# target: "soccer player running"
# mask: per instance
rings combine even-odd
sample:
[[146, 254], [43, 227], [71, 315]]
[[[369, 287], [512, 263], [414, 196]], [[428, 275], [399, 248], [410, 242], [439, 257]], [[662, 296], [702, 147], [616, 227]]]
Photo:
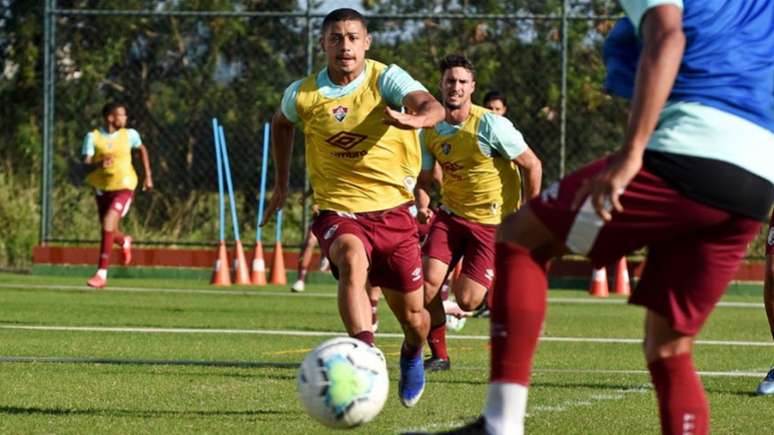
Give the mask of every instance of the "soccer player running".
[[767, 0], [620, 0], [635, 36], [626, 48], [612, 51], [624, 54], [630, 74], [621, 74], [612, 88], [632, 95], [631, 110], [623, 145], [618, 151], [574, 172], [504, 220], [498, 231], [496, 273], [491, 322], [491, 378], [483, 416], [471, 425], [448, 433], [459, 434], [523, 434], [530, 371], [546, 309], [546, 264], [549, 259], [567, 252], [586, 254], [596, 266], [603, 266], [638, 248], [648, 246], [647, 266], [629, 302], [646, 307], [644, 354], [657, 397], [663, 434], [708, 434], [710, 421], [708, 401], [692, 362], [693, 339], [724, 292], [745, 254], [746, 248], [768, 216], [774, 193], [774, 48], [774, 2]]
[[327, 67], [318, 73], [293, 83], [285, 91], [281, 108], [272, 120], [273, 157], [276, 169], [276, 186], [263, 223], [285, 202], [287, 196], [294, 124], [299, 124], [305, 136], [306, 160], [316, 203], [321, 210], [312, 227], [339, 283], [338, 302], [340, 316], [350, 335], [372, 345], [374, 341], [371, 320], [371, 305], [365, 290], [366, 281], [381, 287], [386, 300], [405, 333], [400, 358], [401, 372], [398, 391], [402, 404], [409, 407], [416, 405], [424, 389], [422, 346], [429, 329], [429, 315], [424, 308], [422, 266], [416, 223], [409, 210], [414, 201], [413, 192], [421, 163], [417, 129], [433, 126], [444, 117], [443, 108], [425, 88], [396, 65], [389, 66], [364, 58], [371, 42], [364, 17], [354, 9], [342, 8], [330, 12], [323, 21], [320, 44], [327, 57]]
[[[766, 256], [764, 283], [764, 291], [763, 296], [765, 309], [772, 336], [774, 339], [774, 263], [773, 259], [774, 255], [774, 212], [772, 212], [771, 218], [768, 230], [765, 250]], [[761, 395], [774, 395], [774, 368], [773, 366], [764, 379], [762, 380], [757, 389], [757, 393]]]
[[127, 266], [131, 261], [131, 237], [122, 233], [119, 228], [119, 221], [128, 213], [138, 181], [137, 175], [132, 164], [132, 151], [140, 151], [144, 172], [143, 190], [153, 189], [153, 184], [148, 154], [137, 130], [126, 128], [127, 120], [126, 107], [119, 103], [108, 103], [103, 108], [104, 127], [94, 130], [86, 135], [82, 148], [83, 164], [88, 172], [86, 182], [94, 188], [101, 227], [101, 244], [97, 270], [94, 276], [87, 281], [87, 285], [94, 288], [102, 288], [106, 286], [112, 246], [114, 242], [123, 248], [123, 263]]
[[450, 369], [450, 363], [446, 347], [445, 330], [446, 315], [439, 291], [449, 271], [464, 256], [461, 274], [452, 284], [452, 291], [461, 310], [474, 311], [482, 305], [494, 278], [495, 231], [502, 218], [516, 209], [520, 201], [521, 184], [517, 166], [524, 170], [525, 195], [531, 199], [539, 194], [542, 171], [541, 163], [525, 142], [522, 135], [509, 120], [472, 103], [471, 97], [475, 89], [474, 65], [465, 57], [456, 53], [445, 57], [440, 61], [441, 79], [440, 88], [446, 111], [445, 120], [433, 128], [425, 129], [420, 134], [423, 156], [418, 188], [418, 218], [421, 223], [431, 218], [428, 191], [433, 181], [433, 169], [438, 161], [443, 171], [443, 186], [440, 206], [424, 246], [425, 303], [431, 316], [431, 326], [428, 341], [432, 356], [425, 361], [425, 368], [430, 371]]

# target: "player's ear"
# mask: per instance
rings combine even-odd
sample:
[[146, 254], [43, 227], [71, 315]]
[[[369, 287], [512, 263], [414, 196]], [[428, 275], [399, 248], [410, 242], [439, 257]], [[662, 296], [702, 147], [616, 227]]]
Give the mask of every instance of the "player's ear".
[[372, 42], [372, 38], [370, 33], [366, 33], [365, 40], [365, 50], [368, 51]]
[[325, 46], [324, 39], [325, 41], [325, 36], [324, 33], [321, 37], [320, 35], [319, 42], [320, 48], [324, 53], [325, 51]]

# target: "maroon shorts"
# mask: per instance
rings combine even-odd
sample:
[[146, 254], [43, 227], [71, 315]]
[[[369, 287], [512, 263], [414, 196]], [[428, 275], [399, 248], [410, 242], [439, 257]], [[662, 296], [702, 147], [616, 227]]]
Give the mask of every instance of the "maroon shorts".
[[433, 213], [427, 223], [422, 224], [417, 221], [418, 233], [419, 240], [421, 245], [424, 245], [428, 237], [433, 223], [435, 219], [435, 210]]
[[[408, 204], [391, 209], [377, 212], [353, 213], [341, 213], [325, 210], [315, 219], [312, 229], [319, 241], [322, 252], [330, 259], [330, 247], [339, 236], [349, 234], [356, 236], [363, 244], [370, 264], [368, 276], [370, 283], [374, 286], [382, 286], [389, 289], [406, 293], [421, 289], [423, 284], [423, 277], [416, 219], [411, 215]], [[331, 270], [338, 279], [338, 271], [331, 260]]]
[[766, 255], [774, 255], [774, 211], [772, 214], [767, 234], [766, 247], [765, 251]]
[[604, 223], [593, 211], [588, 200], [578, 209], [572, 210], [570, 205], [582, 182], [605, 168], [610, 160], [605, 157], [571, 174], [529, 202], [530, 208], [541, 220], [571, 251], [587, 255], [597, 267], [610, 264], [631, 251], [647, 246], [648, 251], [646, 264], [637, 287], [630, 298], [630, 303], [641, 305], [667, 318], [674, 329], [685, 334], [696, 334], [729, 284], [746, 252], [747, 245], [756, 235], [761, 225], [757, 221], [699, 203], [684, 196], [669, 186], [661, 179], [643, 168], [629, 184], [621, 197], [622, 213], [613, 212], [611, 221]]
[[108, 211], [112, 209], [119, 213], [120, 217], [123, 218], [128, 213], [133, 199], [134, 192], [133, 190], [123, 189], [125, 190], [105, 191], [96, 190], [95, 195], [100, 219], [104, 218]]
[[424, 256], [437, 259], [453, 268], [463, 256], [462, 273], [486, 288], [491, 290], [494, 273], [495, 242], [496, 225], [491, 225], [476, 223], [442, 210], [438, 210], [427, 240], [423, 248]]

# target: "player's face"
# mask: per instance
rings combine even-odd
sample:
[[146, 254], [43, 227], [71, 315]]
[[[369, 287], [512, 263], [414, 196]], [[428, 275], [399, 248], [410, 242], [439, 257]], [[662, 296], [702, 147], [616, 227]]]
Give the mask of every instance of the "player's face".
[[347, 20], [332, 23], [329, 25], [321, 39], [321, 45], [328, 59], [328, 68], [335, 73], [346, 75], [357, 74], [361, 72], [364, 65], [366, 51], [370, 48], [371, 38], [362, 22]]
[[485, 107], [493, 112], [498, 115], [504, 116], [507, 111], [507, 109], [502, 100], [498, 99], [493, 99], [495, 100], [491, 100], [485, 104]]
[[118, 129], [126, 127], [128, 117], [126, 111], [125, 107], [117, 107], [108, 117], [108, 121], [114, 128]]
[[475, 89], [475, 83], [472, 72], [462, 67], [453, 67], [445, 71], [442, 78], [441, 89], [444, 105], [450, 109], [457, 109], [465, 105], [470, 103], [472, 94]]

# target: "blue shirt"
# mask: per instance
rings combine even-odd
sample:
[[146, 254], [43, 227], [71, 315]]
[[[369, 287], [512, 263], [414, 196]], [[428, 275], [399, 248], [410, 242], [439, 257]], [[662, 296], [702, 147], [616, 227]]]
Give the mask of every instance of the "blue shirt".
[[[408, 73], [398, 66], [393, 64], [388, 67], [378, 79], [379, 91], [388, 104], [394, 108], [399, 108], [403, 106], [403, 99], [411, 92], [428, 90], [421, 83], [413, 79]], [[334, 99], [348, 95], [357, 89], [365, 81], [366, 73], [365, 68], [356, 79], [345, 85], [337, 85], [331, 81], [326, 68], [317, 73], [316, 83], [320, 91], [325, 97]], [[298, 91], [304, 79], [300, 79], [288, 86], [284, 92], [281, 104], [281, 111], [286, 118], [293, 123], [298, 123], [299, 119], [296, 107], [296, 98]]]
[[[95, 152], [94, 143], [93, 132], [89, 132], [84, 139], [82, 147], [81, 154], [87, 156], [93, 156]], [[139, 133], [134, 129], [128, 128], [127, 131], [130, 148], [133, 149], [139, 148], [142, 143]], [[117, 137], [118, 131], [110, 134], [103, 128], [100, 128], [101, 134], [110, 137], [108, 138], [113, 138]]]
[[[669, 98], [669, 102], [680, 101], [697, 102], [741, 117], [774, 132], [774, 0], [620, 0], [631, 24], [616, 26], [605, 46], [607, 65], [622, 63], [612, 69], [617, 75], [608, 77], [608, 89], [632, 89], [640, 47], [634, 42], [643, 18], [649, 9], [669, 3], [683, 9], [683, 31], [687, 41], [680, 68]], [[617, 74], [628, 69], [629, 74]]]
[[[492, 112], [487, 112], [482, 118], [478, 125], [477, 138], [478, 146], [483, 155], [491, 157], [500, 156], [508, 160], [513, 160], [527, 150], [528, 146], [524, 140], [523, 136], [508, 119]], [[419, 135], [422, 152], [422, 170], [432, 170], [436, 160], [426, 145], [423, 130]], [[437, 133], [444, 136], [448, 136], [457, 132], [465, 124], [453, 124], [443, 121], [434, 126]]]

